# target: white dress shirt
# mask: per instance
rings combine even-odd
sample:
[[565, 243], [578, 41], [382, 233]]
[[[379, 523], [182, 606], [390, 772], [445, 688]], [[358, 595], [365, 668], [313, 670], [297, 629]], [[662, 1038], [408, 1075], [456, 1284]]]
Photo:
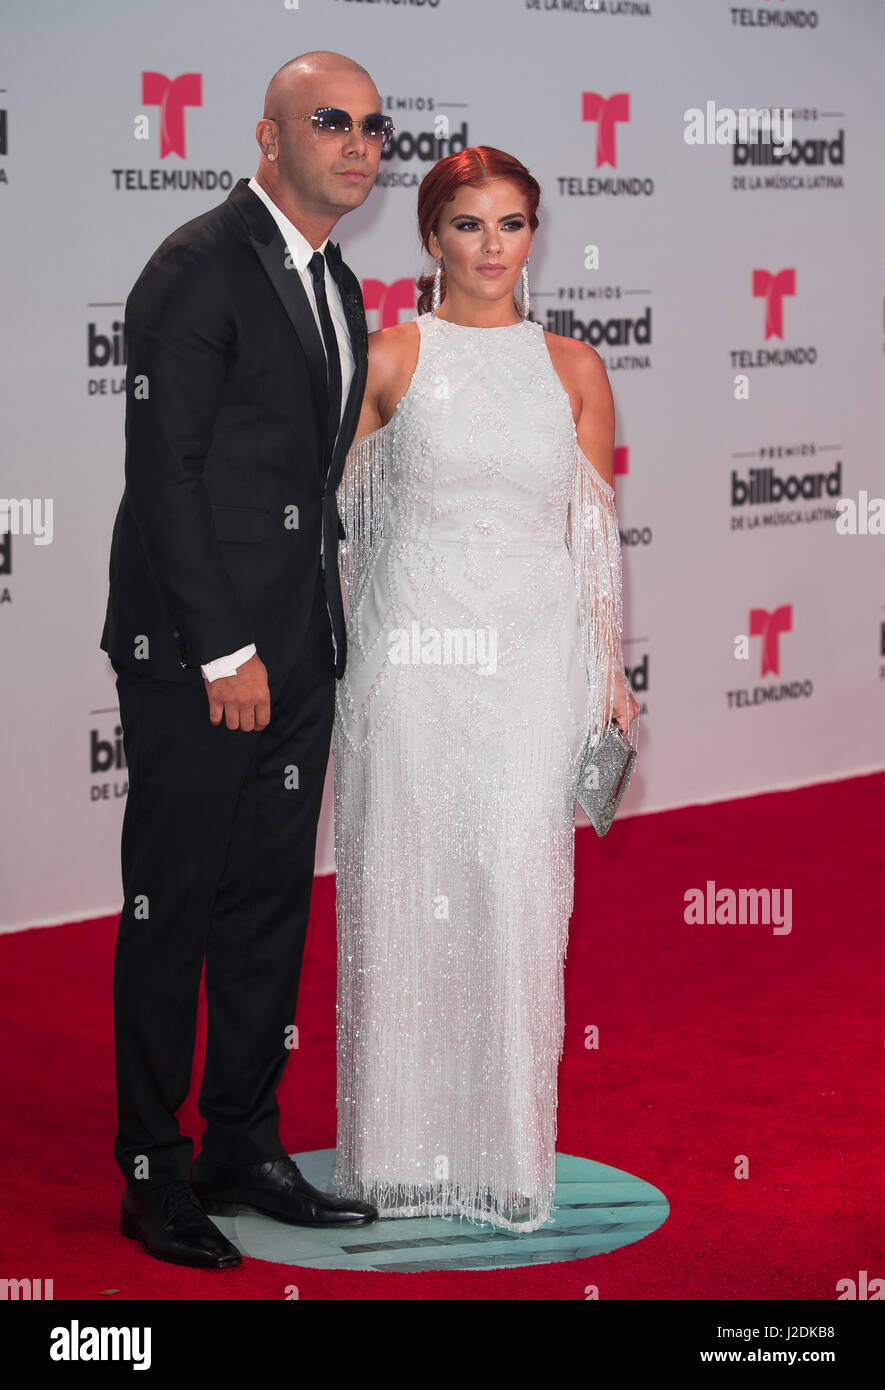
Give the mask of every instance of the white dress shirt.
[[[247, 185], [267, 206], [283, 236], [293, 264], [298, 273], [316, 321], [325, 355], [325, 347], [309, 262], [316, 249], [325, 252], [327, 237], [318, 248], [313, 248], [304, 236], [277, 206], [256, 179], [252, 178]], [[354, 368], [354, 360], [349, 331], [338, 288], [326, 263], [325, 284], [328, 305], [338, 343], [341, 367], [341, 413], [342, 417]], [[201, 666], [202, 675], [211, 682], [220, 677], [235, 675], [238, 667], [256, 653], [256, 645], [251, 644], [233, 653], [213, 660]]]

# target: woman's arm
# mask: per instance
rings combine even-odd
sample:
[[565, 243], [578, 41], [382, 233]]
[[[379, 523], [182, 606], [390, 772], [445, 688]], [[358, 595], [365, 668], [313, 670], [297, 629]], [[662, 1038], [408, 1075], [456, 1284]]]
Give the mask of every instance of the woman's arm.
[[417, 360], [419, 330], [414, 321], [389, 328], [375, 331], [368, 336], [368, 364], [366, 386], [353, 443], [385, 425], [393, 414], [397, 404], [407, 389]]
[[[594, 473], [612, 490], [615, 423], [613, 396], [602, 359], [589, 345], [576, 343], [568, 349], [569, 394], [575, 415], [576, 431], [580, 454], [578, 468], [588, 474], [586, 483], [577, 489], [582, 515], [579, 523], [586, 529], [589, 518], [596, 542], [584, 563], [599, 563], [601, 556], [593, 551], [603, 550], [608, 573], [598, 587], [610, 592], [610, 606], [614, 611], [614, 622], [610, 616], [607, 635], [596, 654], [608, 668], [605, 684], [605, 706], [625, 734], [639, 714], [639, 708], [624, 667], [620, 631], [622, 580], [620, 545], [613, 491], [604, 495], [589, 475]], [[601, 596], [597, 594], [594, 601], [598, 606]]]
[[378, 351], [377, 341], [381, 335], [381, 331], [375, 331], [368, 336], [368, 362], [366, 383], [359, 416], [352, 444], [381, 427], [383, 423], [380, 416], [379, 401], [381, 382], [380, 359], [383, 354]]
[[568, 391], [574, 407], [576, 395], [578, 400], [577, 413], [575, 419], [578, 442], [583, 453], [606, 483], [613, 486], [613, 463], [615, 428], [615, 414], [612, 393], [605, 367], [600, 355], [589, 344], [569, 341], [573, 349], [568, 354], [572, 389]]
[[600, 355], [586, 343], [545, 331], [545, 338], [554, 368], [569, 399], [579, 444], [584, 454], [605, 482], [612, 486], [615, 425], [614, 403], [605, 367]]
[[345, 531], [344, 543], [339, 548], [339, 561], [346, 611], [348, 611], [372, 551], [383, 530], [386, 477], [391, 455], [391, 432], [384, 429], [408, 385], [417, 357], [417, 326], [410, 323], [371, 333], [368, 339], [368, 366], [366, 387], [354, 438], [347, 453], [337, 497]]

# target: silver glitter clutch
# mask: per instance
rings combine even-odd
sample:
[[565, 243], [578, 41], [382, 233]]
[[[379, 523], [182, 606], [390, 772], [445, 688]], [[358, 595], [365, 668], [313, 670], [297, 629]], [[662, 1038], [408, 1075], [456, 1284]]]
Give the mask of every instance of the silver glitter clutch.
[[591, 748], [589, 734], [583, 757], [576, 794], [576, 798], [599, 836], [605, 835], [611, 826], [622, 796], [628, 785], [635, 764], [636, 750], [621, 731], [618, 725], [612, 722], [595, 748]]

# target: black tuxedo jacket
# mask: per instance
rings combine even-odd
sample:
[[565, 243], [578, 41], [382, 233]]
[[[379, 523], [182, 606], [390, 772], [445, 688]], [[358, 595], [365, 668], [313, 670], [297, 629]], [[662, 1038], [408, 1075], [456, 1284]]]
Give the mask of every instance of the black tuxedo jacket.
[[241, 178], [225, 202], [177, 229], [153, 254], [130, 293], [125, 309], [126, 369], [125, 485], [112, 536], [107, 613], [101, 643], [115, 667], [148, 676], [202, 683], [200, 665], [254, 642], [272, 680], [284, 677], [296, 659], [311, 611], [324, 537], [326, 591], [339, 679], [345, 669], [346, 643], [337, 558], [338, 540], [345, 535], [334, 498], [359, 415], [367, 371], [367, 333], [360, 285], [331, 242], [326, 246], [330, 270], [339, 288], [351, 336], [355, 367], [337, 439], [328, 447], [325, 358], [321, 336], [297, 270], [287, 268], [287, 246], [268, 209]]

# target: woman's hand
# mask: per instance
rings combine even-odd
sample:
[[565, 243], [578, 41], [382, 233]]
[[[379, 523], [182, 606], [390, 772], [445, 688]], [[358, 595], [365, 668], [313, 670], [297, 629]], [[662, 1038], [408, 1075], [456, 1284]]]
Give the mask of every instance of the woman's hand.
[[625, 735], [630, 725], [639, 713], [639, 705], [635, 698], [628, 690], [622, 678], [619, 675], [616, 679], [613, 701], [612, 719], [621, 730]]

